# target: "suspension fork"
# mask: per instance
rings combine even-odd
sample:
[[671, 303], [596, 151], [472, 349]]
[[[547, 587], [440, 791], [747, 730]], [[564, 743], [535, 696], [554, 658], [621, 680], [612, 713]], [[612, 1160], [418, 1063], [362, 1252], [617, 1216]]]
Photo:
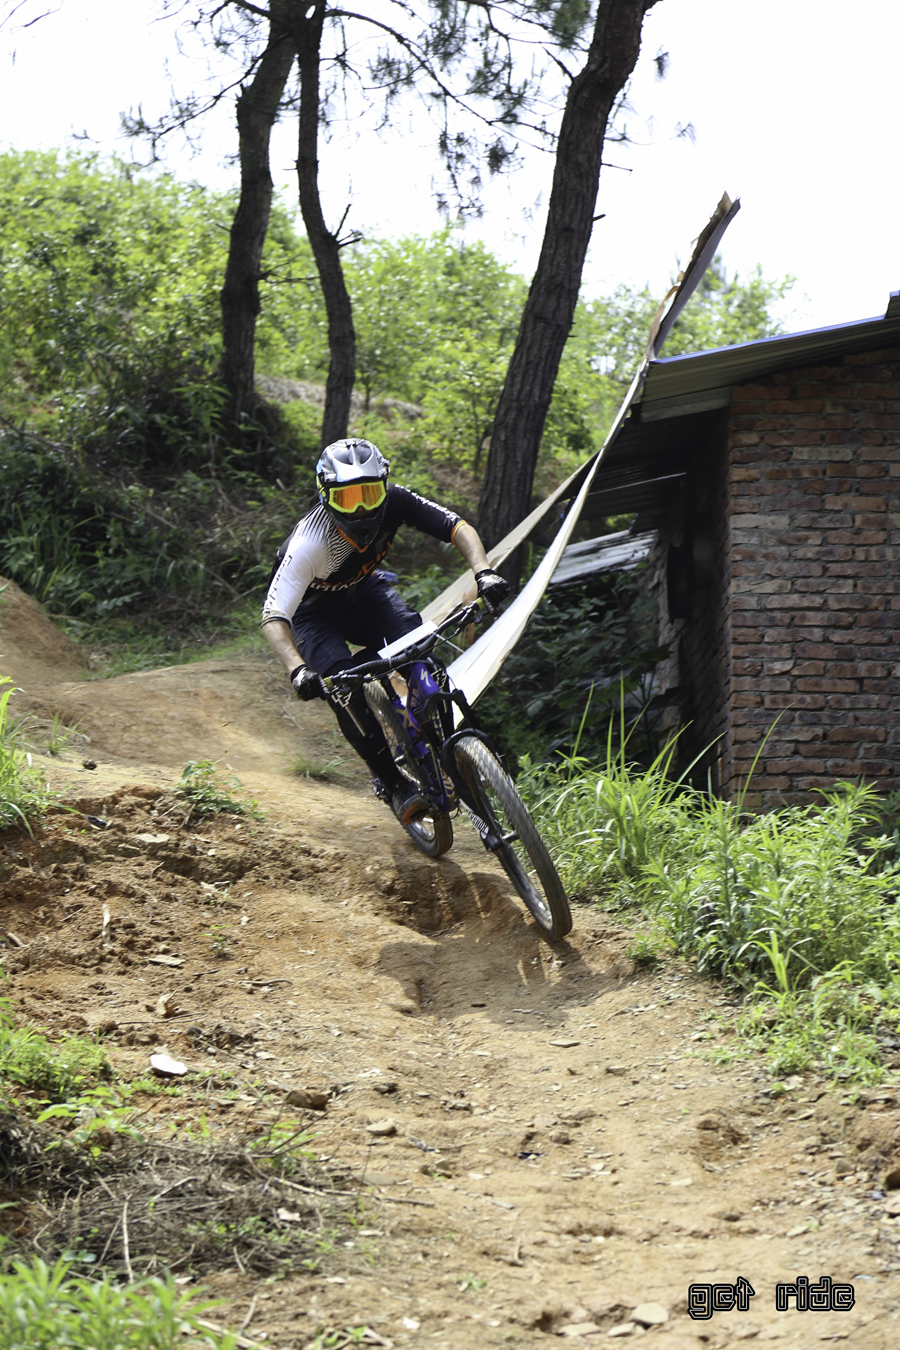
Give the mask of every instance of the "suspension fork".
[[[454, 784], [459, 800], [475, 826], [487, 851], [494, 853], [505, 842], [504, 838], [494, 833], [489, 823], [483, 819], [480, 813], [482, 806], [476, 799], [457, 769], [453, 750], [456, 744], [464, 737], [472, 737], [481, 740], [496, 758], [496, 753], [489, 736], [472, 726], [461, 728], [450, 735], [442, 745], [440, 755], [442, 769]], [[465, 704], [466, 710], [470, 711], [464, 698], [460, 696], [461, 702]]]

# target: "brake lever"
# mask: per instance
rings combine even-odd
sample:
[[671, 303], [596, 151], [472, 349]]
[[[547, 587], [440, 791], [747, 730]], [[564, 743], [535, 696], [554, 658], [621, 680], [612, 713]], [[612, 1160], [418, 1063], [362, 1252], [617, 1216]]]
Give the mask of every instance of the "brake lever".
[[490, 613], [494, 613], [483, 597], [479, 597], [469, 605], [460, 617], [459, 623], [454, 630], [456, 634], [460, 633], [472, 622], [476, 620], [478, 610], [487, 608]]

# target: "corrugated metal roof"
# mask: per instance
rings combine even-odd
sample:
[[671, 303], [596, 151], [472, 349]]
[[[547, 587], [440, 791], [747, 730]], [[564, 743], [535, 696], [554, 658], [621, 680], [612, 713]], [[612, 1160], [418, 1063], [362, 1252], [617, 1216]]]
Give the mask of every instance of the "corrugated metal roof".
[[683, 356], [652, 360], [639, 396], [614, 439], [608, 445], [584, 510], [591, 519], [627, 512], [639, 512], [644, 528], [662, 518], [687, 470], [694, 450], [708, 440], [719, 411], [730, 404], [732, 387], [781, 370], [790, 370], [869, 350], [900, 345], [900, 291], [892, 292], [884, 317], [765, 339]]
[[641, 394], [642, 410], [655, 401], [682, 397], [699, 391], [720, 390], [778, 370], [804, 366], [852, 353], [900, 343], [900, 292], [892, 292], [885, 315], [856, 322], [768, 338], [690, 355], [656, 359], [651, 363]]
[[582, 579], [592, 574], [614, 570], [631, 570], [648, 558], [657, 538], [655, 530], [634, 535], [629, 531], [622, 531], [571, 545], [564, 552], [550, 582], [551, 586]]

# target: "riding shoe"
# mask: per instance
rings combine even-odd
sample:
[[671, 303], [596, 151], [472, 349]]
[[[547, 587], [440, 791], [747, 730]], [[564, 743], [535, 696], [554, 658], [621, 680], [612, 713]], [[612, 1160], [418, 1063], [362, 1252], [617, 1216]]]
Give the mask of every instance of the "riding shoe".
[[404, 827], [430, 812], [431, 806], [428, 798], [412, 783], [406, 782], [397, 786], [393, 791], [391, 798], [392, 811]]

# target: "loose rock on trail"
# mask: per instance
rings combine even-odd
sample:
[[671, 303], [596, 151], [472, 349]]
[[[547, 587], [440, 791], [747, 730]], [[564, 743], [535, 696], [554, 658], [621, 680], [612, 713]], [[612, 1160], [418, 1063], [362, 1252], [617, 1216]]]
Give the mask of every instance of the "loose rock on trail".
[[[171, 1090], [132, 1099], [145, 1139], [227, 1148], [281, 1122], [312, 1133], [306, 1173], [293, 1176], [297, 1203], [258, 1201], [290, 1255], [278, 1266], [248, 1262], [246, 1245], [204, 1261], [195, 1277], [226, 1303], [209, 1315], [256, 1343], [280, 1347], [357, 1344], [444, 1347], [590, 1345], [641, 1336], [670, 1350], [770, 1340], [802, 1347], [839, 1339], [866, 1350], [900, 1345], [900, 1112], [892, 1090], [840, 1091], [807, 1074], [776, 1088], [759, 1057], [743, 1057], [727, 1026], [734, 1005], [678, 960], [650, 972], [633, 966], [626, 920], [576, 905], [572, 935], [554, 948], [542, 940], [498, 867], [460, 820], [454, 850], [436, 863], [419, 856], [335, 737], [326, 708], [299, 708], [269, 657], [216, 660], [96, 681], [84, 680], [77, 653], [19, 593], [0, 608], [0, 669], [22, 685], [19, 707], [80, 724], [66, 751], [40, 761], [67, 811], [52, 812], [34, 840], [14, 831], [2, 836], [0, 879], [7, 988], [20, 1020], [58, 1035], [99, 1033], [120, 1074], [150, 1074], [150, 1055], [166, 1055], [186, 1070], [161, 1079]], [[260, 817], [224, 814], [185, 823], [171, 792], [186, 760], [215, 759], [262, 808]], [[776, 1311], [775, 1284], [828, 1276], [855, 1289], [850, 1311]], [[741, 1277], [754, 1289], [746, 1308], [688, 1317], [689, 1286], [735, 1285]], [[217, 1194], [226, 1228], [229, 1188], [252, 1197], [252, 1174], [235, 1161]], [[325, 1195], [306, 1257], [291, 1226], [310, 1228], [308, 1184]], [[153, 1261], [152, 1242], [138, 1234], [128, 1253], [136, 1277]], [[178, 1159], [170, 1149], [166, 1176], [179, 1185]], [[330, 762], [329, 781], [304, 776]]]

